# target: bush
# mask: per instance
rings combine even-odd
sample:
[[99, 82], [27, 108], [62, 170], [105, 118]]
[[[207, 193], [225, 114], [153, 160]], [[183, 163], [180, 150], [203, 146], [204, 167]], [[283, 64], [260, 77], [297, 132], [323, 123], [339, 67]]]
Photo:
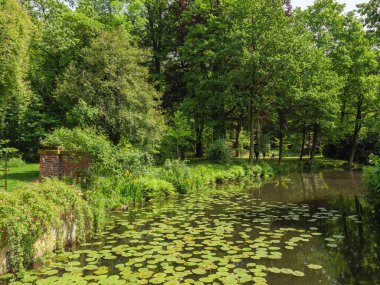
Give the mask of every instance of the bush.
[[[27, 265], [32, 261], [34, 254], [34, 250], [33, 245], [44, 233], [48, 233], [52, 228], [58, 231], [57, 236], [62, 238], [63, 232], [63, 222], [69, 227], [77, 226], [77, 241], [84, 241], [86, 232], [92, 232], [92, 214], [89, 206], [85, 200], [81, 198], [81, 192], [76, 188], [55, 179], [47, 179], [39, 184], [35, 183], [25, 184], [23, 187], [12, 192], [2, 191], [0, 201], [0, 247], [8, 246], [10, 249], [12, 266], [14, 270], [20, 269]], [[59, 240], [58, 245], [63, 248], [63, 240]]]
[[370, 159], [369, 160], [371, 165], [366, 167], [364, 167], [364, 180], [367, 187], [375, 193], [378, 198], [380, 198], [380, 156], [370, 155]]
[[198, 166], [200, 167], [195, 167], [191, 169], [193, 184], [194, 186], [195, 184], [195, 188], [197, 191], [206, 189], [215, 185], [216, 179], [215, 173], [208, 168], [209, 167], [202, 166]]
[[158, 174], [160, 178], [165, 180], [173, 184], [178, 193], [184, 194], [196, 190], [196, 181], [193, 176], [190, 170], [185, 161], [175, 160], [166, 160], [161, 170]]
[[174, 185], [164, 180], [146, 177], [142, 178], [138, 178], [137, 182], [139, 190], [142, 194], [142, 195], [146, 200], [155, 199], [160, 199], [175, 195], [175, 190]]
[[7, 165], [9, 166], [7, 167], [12, 167], [16, 168], [17, 167], [21, 167], [26, 165], [26, 163], [22, 158], [16, 157], [14, 157], [9, 159]]
[[274, 172], [273, 168], [266, 162], [262, 161], [259, 164], [259, 165], [261, 169], [261, 176], [265, 178], [266, 178], [274, 176]]
[[244, 168], [240, 166], [236, 165], [229, 167], [228, 168], [217, 171], [215, 175], [215, 180], [220, 183], [228, 181], [231, 181], [241, 179], [245, 177], [246, 175]]
[[119, 149], [114, 146], [104, 135], [98, 133], [92, 129], [84, 129], [76, 128], [72, 130], [66, 128], [62, 128], [56, 130], [41, 141], [41, 144], [46, 147], [60, 147], [70, 151], [74, 151], [87, 153], [91, 157], [92, 161], [91, 174], [101, 176], [112, 176], [118, 174], [122, 169], [120, 153]]
[[137, 178], [139, 179], [134, 179], [130, 177], [126, 177], [118, 186], [120, 193], [126, 203], [134, 202], [143, 202], [148, 201], [152, 199], [162, 199], [171, 196], [175, 194], [175, 189], [173, 185], [165, 180], [147, 177]]
[[260, 177], [261, 177], [263, 171], [260, 165], [246, 165], [246, 174], [249, 179], [254, 179]]
[[127, 170], [129, 173], [135, 175], [140, 176], [147, 173], [150, 167], [152, 167], [154, 163], [154, 160], [152, 155], [146, 152], [143, 152], [137, 149], [131, 148], [127, 148], [121, 152], [121, 156], [123, 167], [123, 169]]
[[209, 147], [208, 152], [208, 159], [213, 162], [218, 163], [225, 163], [229, 161], [229, 150], [228, 146], [225, 141], [221, 139], [216, 141]]

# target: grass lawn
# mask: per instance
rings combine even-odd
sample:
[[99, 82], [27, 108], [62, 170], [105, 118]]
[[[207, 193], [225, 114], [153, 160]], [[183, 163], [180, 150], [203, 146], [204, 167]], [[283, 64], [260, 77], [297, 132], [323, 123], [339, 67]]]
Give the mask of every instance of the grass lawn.
[[[31, 182], [39, 178], [39, 165], [38, 163], [34, 163], [32, 164], [27, 164], [23, 166], [19, 167], [11, 167], [9, 168], [8, 177], [8, 190], [11, 190], [15, 188], [18, 184], [22, 183]], [[0, 185], [4, 187], [4, 181], [2, 178], [0, 181]]]

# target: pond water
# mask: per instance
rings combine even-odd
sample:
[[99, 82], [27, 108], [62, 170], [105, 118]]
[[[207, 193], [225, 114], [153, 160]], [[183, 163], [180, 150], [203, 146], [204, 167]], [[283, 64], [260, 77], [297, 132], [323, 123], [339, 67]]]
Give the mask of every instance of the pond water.
[[380, 239], [379, 221], [375, 217], [374, 209], [365, 196], [361, 172], [342, 172], [296, 173], [276, 179], [262, 186], [248, 184], [223, 186], [208, 193], [197, 193], [172, 201], [124, 213], [116, 213], [105, 232], [91, 243], [83, 244], [76, 250], [59, 254], [45, 262], [40, 268], [30, 272], [21, 280], [8, 284], [272, 284], [276, 285], [351, 284], [380, 284], [380, 268], [378, 243]]

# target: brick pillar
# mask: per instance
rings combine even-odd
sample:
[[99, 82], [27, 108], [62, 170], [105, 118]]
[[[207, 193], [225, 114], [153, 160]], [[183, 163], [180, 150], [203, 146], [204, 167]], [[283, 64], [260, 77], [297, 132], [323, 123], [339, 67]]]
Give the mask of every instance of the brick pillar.
[[40, 180], [45, 177], [56, 177], [59, 179], [65, 176], [77, 178], [79, 173], [88, 169], [91, 165], [91, 160], [88, 154], [75, 152], [66, 151], [58, 149], [56, 150], [39, 150], [40, 160]]
[[39, 174], [40, 179], [44, 178], [45, 177], [60, 177], [60, 157], [59, 150], [40, 150], [39, 153], [40, 157]]

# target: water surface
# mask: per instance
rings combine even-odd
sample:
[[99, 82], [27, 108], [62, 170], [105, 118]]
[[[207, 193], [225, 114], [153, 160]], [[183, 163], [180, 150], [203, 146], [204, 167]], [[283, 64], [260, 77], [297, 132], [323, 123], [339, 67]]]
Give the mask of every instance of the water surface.
[[123, 213], [117, 213], [104, 233], [92, 242], [82, 245], [76, 250], [56, 255], [37, 270], [31, 272], [23, 279], [9, 284], [270, 284], [274, 285], [329, 284], [380, 284], [379, 251], [377, 245], [380, 240], [379, 222], [375, 218], [374, 207], [366, 198], [360, 172], [342, 172], [296, 173], [278, 178], [272, 182], [259, 187], [247, 183], [220, 187], [209, 193], [196, 193], [173, 201]]

